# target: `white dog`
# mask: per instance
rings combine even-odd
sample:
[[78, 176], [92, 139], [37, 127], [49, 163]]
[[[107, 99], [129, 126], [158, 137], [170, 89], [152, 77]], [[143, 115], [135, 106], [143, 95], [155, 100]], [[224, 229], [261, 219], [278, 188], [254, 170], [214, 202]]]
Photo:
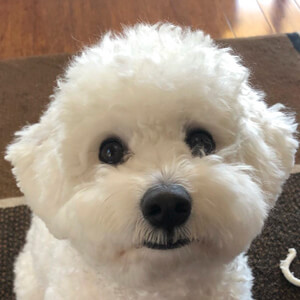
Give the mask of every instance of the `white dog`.
[[251, 299], [252, 276], [244, 254], [251, 242], [260, 232], [269, 210], [273, 206], [292, 167], [297, 146], [294, 118], [281, 111], [282, 104], [267, 108], [263, 94], [253, 89], [248, 82], [249, 72], [230, 49], [221, 49], [207, 36], [200, 31], [193, 31], [168, 24], [146, 25], [141, 24], [124, 30], [122, 35], [106, 34], [100, 43], [83, 51], [69, 66], [64, 77], [60, 79], [50, 105], [37, 124], [25, 128], [17, 133], [18, 139], [8, 147], [6, 158], [14, 165], [13, 171], [33, 213], [32, 224], [27, 237], [27, 242], [15, 265], [15, 291], [18, 299], [33, 300], [97, 299], [101, 300], [134, 299], [239, 299]]

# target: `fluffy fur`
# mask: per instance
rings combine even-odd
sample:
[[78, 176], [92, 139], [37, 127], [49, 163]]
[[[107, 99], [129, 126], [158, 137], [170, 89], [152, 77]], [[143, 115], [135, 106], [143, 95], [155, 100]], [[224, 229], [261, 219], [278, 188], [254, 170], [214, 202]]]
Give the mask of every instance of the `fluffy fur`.
[[[269, 210], [274, 204], [293, 165], [297, 142], [294, 137], [296, 125], [292, 116], [282, 112], [282, 104], [267, 108], [263, 93], [254, 90], [248, 82], [249, 72], [229, 48], [219, 49], [209, 37], [201, 32], [166, 24], [147, 25], [141, 24], [125, 29], [122, 35], [106, 34], [98, 44], [85, 50], [72, 61], [63, 78], [59, 79], [51, 103], [37, 124], [26, 127], [17, 133], [17, 140], [8, 147], [6, 158], [11, 162], [20, 188], [34, 213], [26, 244], [15, 264], [15, 291], [19, 300], [88, 299], [110, 300], [125, 299], [239, 299], [251, 299], [252, 276], [244, 254], [251, 242], [260, 232]], [[187, 238], [193, 241], [188, 245], [174, 250], [154, 250], [143, 247], [143, 240], [164, 243], [165, 239], [163, 232], [153, 230], [144, 219], [140, 209], [141, 198], [148, 188], [160, 182], [181, 184], [192, 197], [192, 212], [187, 222], [175, 232], [174, 239]], [[110, 135], [119, 136], [128, 145], [129, 153], [125, 162], [116, 167], [98, 161], [99, 144]], [[203, 157], [194, 157], [184, 140], [187, 128], [200, 127], [210, 132], [216, 141], [216, 153]]]

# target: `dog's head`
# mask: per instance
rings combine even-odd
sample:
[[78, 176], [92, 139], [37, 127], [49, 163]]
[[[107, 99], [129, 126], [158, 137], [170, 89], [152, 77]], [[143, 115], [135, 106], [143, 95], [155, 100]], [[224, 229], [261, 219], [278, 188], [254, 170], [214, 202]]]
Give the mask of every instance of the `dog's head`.
[[297, 143], [293, 136], [296, 130], [294, 119], [281, 111], [284, 106], [278, 105], [268, 108], [263, 100], [263, 94], [252, 89], [248, 82], [248, 71], [228, 49], [220, 49], [200, 31], [192, 31], [168, 24], [160, 25], [139, 25], [125, 30], [123, 35], [106, 34], [98, 45], [88, 49], [74, 59], [63, 79], [59, 80], [52, 102], [38, 124], [27, 127], [18, 133], [16, 142], [8, 147], [7, 159], [11, 161], [20, 187], [33, 211], [44, 220], [50, 231], [59, 239], [68, 239], [92, 263], [116, 270], [163, 270], [198, 261], [206, 265], [228, 262], [247, 248], [252, 240], [260, 231], [268, 211], [274, 204], [293, 165]]

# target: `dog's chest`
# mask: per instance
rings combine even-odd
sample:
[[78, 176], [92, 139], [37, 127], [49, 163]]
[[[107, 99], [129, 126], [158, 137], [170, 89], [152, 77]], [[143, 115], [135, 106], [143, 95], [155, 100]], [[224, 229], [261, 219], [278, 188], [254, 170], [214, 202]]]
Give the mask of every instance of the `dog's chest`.
[[[32, 285], [33, 294], [44, 294], [43, 299], [48, 300], [52, 299], [61, 300], [87, 299], [104, 300], [151, 300], [155, 299], [160, 300], [180, 300], [184, 299], [195, 300], [203, 299], [208, 300], [229, 299], [247, 300], [251, 299], [251, 272], [247, 264], [247, 258], [243, 255], [238, 256], [233, 263], [221, 272], [214, 272], [210, 277], [206, 271], [206, 279], [197, 277], [197, 272], [182, 272], [168, 276], [163, 277], [151, 286], [146, 284], [139, 289], [133, 288], [121, 288], [115, 281], [109, 280], [107, 276], [100, 275], [91, 267], [86, 265], [79, 254], [70, 245], [67, 241], [60, 241], [51, 236], [42, 222], [35, 216], [32, 221], [32, 226], [28, 233], [26, 246], [20, 255], [15, 265], [18, 275], [16, 278], [15, 287], [27, 286], [27, 278], [31, 276], [34, 281], [39, 282], [37, 286]], [[29, 299], [40, 300], [40, 297], [32, 298]]]

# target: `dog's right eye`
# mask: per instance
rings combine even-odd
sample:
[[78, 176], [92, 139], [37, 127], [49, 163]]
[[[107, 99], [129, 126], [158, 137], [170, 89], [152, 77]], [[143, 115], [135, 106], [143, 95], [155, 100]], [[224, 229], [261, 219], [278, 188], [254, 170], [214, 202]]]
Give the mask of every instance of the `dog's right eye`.
[[99, 154], [99, 160], [105, 163], [114, 165], [118, 164], [122, 162], [125, 154], [125, 148], [121, 141], [115, 138], [110, 138], [104, 141], [103, 141], [100, 147]]

